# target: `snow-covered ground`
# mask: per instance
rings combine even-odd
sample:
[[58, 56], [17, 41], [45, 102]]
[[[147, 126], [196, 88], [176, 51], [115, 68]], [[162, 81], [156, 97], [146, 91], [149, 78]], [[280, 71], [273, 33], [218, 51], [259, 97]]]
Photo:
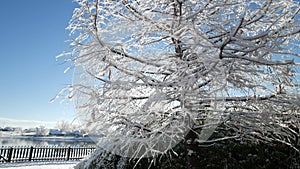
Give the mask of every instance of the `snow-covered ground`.
[[4, 164], [0, 164], [0, 169], [73, 169], [74, 166], [80, 162], [78, 161], [74, 161], [72, 162], [40, 162], [22, 163], [16, 163]]
[[86, 145], [94, 146], [95, 144], [99, 139], [100, 138], [92, 137], [86, 137], [66, 136], [24, 136], [18, 133], [14, 132], [1, 132], [0, 130], [0, 147], [3, 146], [25, 146], [38, 145], [49, 146], [60, 145], [81, 146]]
[[15, 132], [1, 132], [0, 130], [0, 138], [9, 138], [20, 139], [24, 139], [40, 141], [76, 141], [93, 142], [99, 140], [99, 138], [95, 137], [85, 137], [67, 136], [23, 136], [19, 133]]

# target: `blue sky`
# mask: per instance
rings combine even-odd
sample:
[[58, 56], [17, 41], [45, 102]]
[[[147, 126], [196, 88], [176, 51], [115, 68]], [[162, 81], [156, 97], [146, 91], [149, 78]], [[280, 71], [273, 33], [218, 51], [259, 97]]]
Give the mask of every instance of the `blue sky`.
[[28, 120], [52, 122], [63, 119], [72, 121], [74, 117], [74, 112], [71, 106], [60, 104], [59, 101], [51, 104], [49, 102], [59, 91], [59, 90], [72, 82], [72, 72], [64, 74], [63, 72], [69, 65], [63, 64], [63, 60], [56, 61], [55, 56], [68, 49], [69, 45], [65, 40], [67, 41], [69, 32], [65, 30], [71, 17], [76, 4], [69, 0], [1, 0], [0, 11], [0, 20], [1, 24], [0, 29], [1, 34], [0, 47], [0, 127], [10, 122], [4, 118], [20, 120]]

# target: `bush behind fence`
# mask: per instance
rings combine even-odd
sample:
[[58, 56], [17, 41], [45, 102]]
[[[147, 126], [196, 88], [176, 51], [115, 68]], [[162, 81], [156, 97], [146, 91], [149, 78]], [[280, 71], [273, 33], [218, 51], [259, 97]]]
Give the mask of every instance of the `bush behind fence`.
[[96, 147], [92, 146], [84, 147], [61, 147], [55, 146], [51, 147], [47, 146], [38, 146], [40, 147], [35, 146], [15, 147], [8, 147], [2, 146], [4, 147], [0, 147], [0, 163], [20, 162], [33, 161], [43, 161], [70, 160], [78, 160], [83, 158], [87, 156], [95, 151]]

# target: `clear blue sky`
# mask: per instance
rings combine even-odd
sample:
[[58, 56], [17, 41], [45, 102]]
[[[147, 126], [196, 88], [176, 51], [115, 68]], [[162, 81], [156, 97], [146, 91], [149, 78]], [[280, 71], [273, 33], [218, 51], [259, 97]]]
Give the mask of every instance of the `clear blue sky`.
[[0, 118], [10, 118], [20, 120], [54, 121], [65, 119], [71, 121], [75, 113], [70, 106], [62, 105], [58, 102], [51, 104], [49, 102], [59, 91], [59, 90], [72, 82], [72, 72], [65, 74], [62, 72], [69, 66], [66, 64], [62, 64], [63, 60], [56, 61], [55, 56], [68, 49], [69, 45], [65, 40], [67, 41], [69, 32], [65, 30], [71, 17], [76, 4], [69, 0], [1, 0], [0, 11], [0, 33], [1, 31], [0, 45]]

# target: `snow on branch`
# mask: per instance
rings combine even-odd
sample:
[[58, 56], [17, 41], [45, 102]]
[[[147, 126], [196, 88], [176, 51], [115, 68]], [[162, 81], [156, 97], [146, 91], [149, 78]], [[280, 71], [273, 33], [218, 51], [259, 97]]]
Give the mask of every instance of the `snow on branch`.
[[75, 66], [75, 72], [72, 96], [76, 101], [77, 111], [85, 120], [85, 124], [94, 132], [99, 132], [105, 136], [99, 145], [121, 155], [139, 158], [162, 154], [182, 140], [189, 140], [187, 133], [196, 129], [206, 133], [197, 135], [197, 140], [211, 142], [208, 137], [217, 124], [226, 125], [238, 134], [233, 136], [225, 136], [214, 141], [219, 141], [241, 137], [266, 142], [274, 140], [292, 146], [300, 126], [292, 127], [299, 119], [299, 104], [295, 101], [299, 96], [299, 29], [299, 4], [292, 0], [273, 0], [195, 1], [190, 0], [180, 1], [152, 0], [135, 1], [93, 0], [75, 0], [80, 6], [75, 9], [68, 27], [73, 37], [71, 44], [73, 48], [69, 59]]

